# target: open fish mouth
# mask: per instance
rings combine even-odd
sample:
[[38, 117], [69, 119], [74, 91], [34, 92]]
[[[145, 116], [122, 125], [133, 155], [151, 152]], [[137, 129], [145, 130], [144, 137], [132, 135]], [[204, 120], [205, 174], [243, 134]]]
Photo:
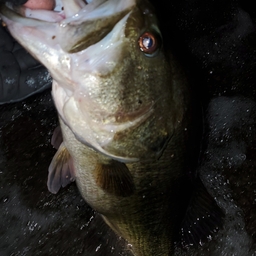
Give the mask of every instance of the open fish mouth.
[[[8, 2], [4, 5], [10, 10], [12, 10], [20, 15], [20, 16], [49, 22], [61, 22], [68, 23], [72, 21], [77, 21], [81, 22], [84, 21], [81, 17], [85, 17], [86, 20], [91, 19], [95, 19], [102, 18], [105, 16], [109, 16], [116, 12], [120, 12], [133, 6], [135, 1], [105, 0], [55, 0], [55, 7], [53, 10], [31, 9], [27, 7], [23, 6], [16, 6], [15, 4]], [[9, 16], [4, 13], [6, 11], [1, 11], [4, 15]]]
[[128, 0], [124, 1], [116, 0], [92, 0], [88, 1], [82, 0], [56, 0], [55, 7], [53, 10], [30, 9], [24, 6], [18, 6], [8, 3], [0, 5], [0, 11], [3, 20], [9, 27], [10, 21], [19, 23], [21, 26], [32, 27], [44, 27], [49, 30], [52, 29], [57, 32], [53, 37], [57, 37], [63, 50], [70, 53], [79, 52], [98, 42], [108, 34], [113, 29], [117, 22], [124, 18], [131, 10], [135, 4], [135, 0]]

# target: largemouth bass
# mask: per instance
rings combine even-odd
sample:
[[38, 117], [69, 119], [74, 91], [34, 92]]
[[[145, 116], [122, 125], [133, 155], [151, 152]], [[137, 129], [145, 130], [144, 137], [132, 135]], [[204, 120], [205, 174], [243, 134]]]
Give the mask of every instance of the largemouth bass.
[[[153, 8], [147, 0], [95, 0], [88, 2], [81, 0], [63, 0], [58, 3], [59, 11], [40, 10], [30, 10], [24, 7], [1, 5], [1, 17], [11, 33], [26, 49], [49, 69], [53, 79], [52, 95], [58, 112], [63, 139], [49, 168], [48, 187], [51, 192], [57, 193], [59, 189], [75, 179], [82, 196], [90, 206], [100, 213], [107, 224], [120, 236], [127, 240], [134, 255], [145, 256], [171, 255], [178, 230], [182, 227], [182, 233], [190, 242], [198, 241], [219, 225], [222, 214], [213, 200], [205, 190], [200, 182], [196, 182], [200, 192], [191, 197], [193, 185], [197, 179], [193, 177], [193, 162], [197, 156], [194, 143], [193, 110], [188, 83], [182, 70], [171, 54], [165, 51], [161, 34]], [[200, 220], [200, 228], [192, 228], [189, 221], [194, 222]]]

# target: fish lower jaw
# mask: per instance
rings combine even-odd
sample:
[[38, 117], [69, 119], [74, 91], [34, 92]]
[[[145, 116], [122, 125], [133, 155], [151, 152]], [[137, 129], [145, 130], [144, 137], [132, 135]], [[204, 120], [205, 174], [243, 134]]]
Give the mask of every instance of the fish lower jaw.
[[[148, 147], [139, 143], [133, 145], [132, 150], [127, 149], [124, 145], [126, 140], [128, 145], [131, 139], [129, 136], [130, 129], [144, 121], [148, 116], [142, 116], [131, 122], [129, 122], [118, 125], [115, 124], [111, 125], [98, 124], [97, 127], [91, 125], [87, 122], [83, 124], [76, 122], [69, 122], [62, 118], [61, 118], [73, 133], [77, 141], [91, 148], [107, 157], [123, 163], [134, 163], [139, 161], [143, 159], [145, 160], [147, 155]], [[122, 138], [122, 141], [118, 138], [119, 134]]]

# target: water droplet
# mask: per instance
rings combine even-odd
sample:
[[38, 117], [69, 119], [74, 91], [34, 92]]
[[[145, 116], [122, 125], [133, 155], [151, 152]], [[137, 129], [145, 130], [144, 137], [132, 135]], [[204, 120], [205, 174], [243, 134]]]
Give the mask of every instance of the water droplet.
[[98, 246], [97, 247], [95, 250], [96, 252], [100, 249], [102, 244], [101, 244]]

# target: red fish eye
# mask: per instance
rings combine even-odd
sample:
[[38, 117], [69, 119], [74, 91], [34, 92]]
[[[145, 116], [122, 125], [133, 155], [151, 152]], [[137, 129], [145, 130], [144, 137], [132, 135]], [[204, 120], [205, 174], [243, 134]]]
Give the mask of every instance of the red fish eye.
[[158, 42], [156, 36], [154, 34], [147, 32], [146, 32], [140, 36], [139, 41], [139, 46], [141, 51], [147, 54], [151, 54], [155, 52], [158, 48]]

